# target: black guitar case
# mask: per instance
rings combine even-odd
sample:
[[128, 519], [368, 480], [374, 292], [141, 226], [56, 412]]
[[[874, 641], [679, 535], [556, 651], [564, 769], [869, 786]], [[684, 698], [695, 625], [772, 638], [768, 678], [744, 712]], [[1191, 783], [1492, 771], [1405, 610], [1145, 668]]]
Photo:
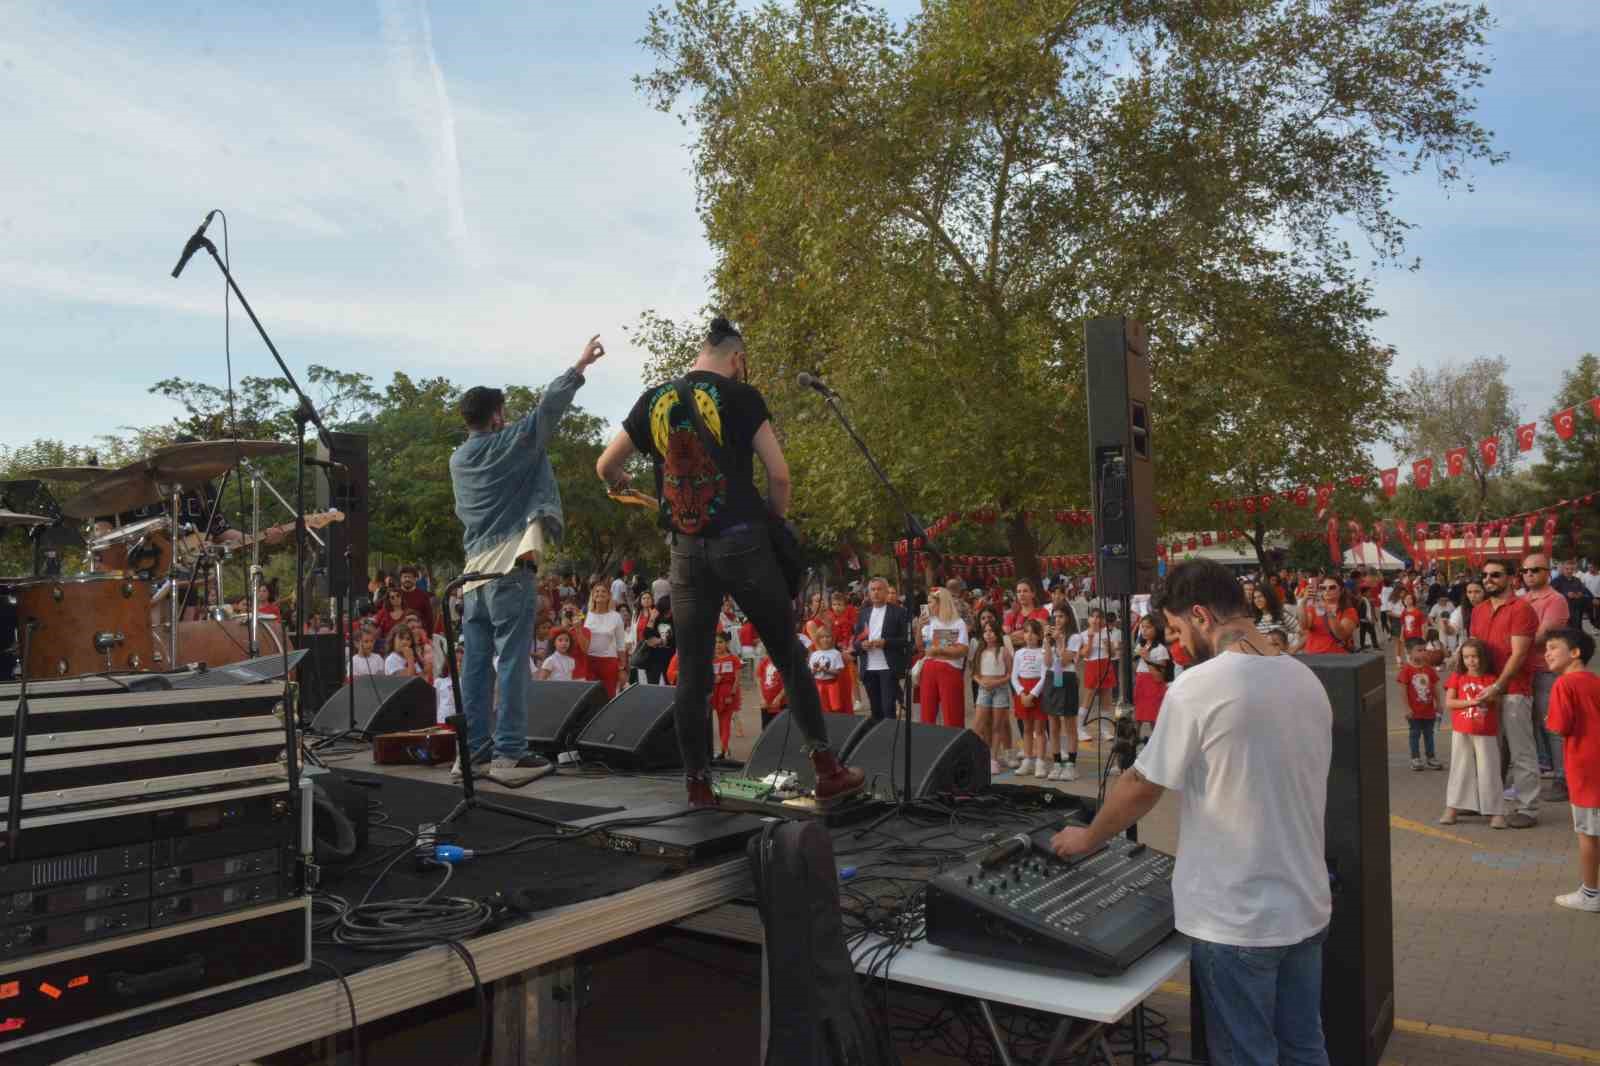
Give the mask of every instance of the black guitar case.
[[765, 935], [768, 1020], [764, 1066], [888, 1066], [891, 1056], [885, 1033], [870, 1017], [845, 944], [840, 914], [837, 873], [830, 836], [820, 820], [769, 822], [760, 835], [751, 839], [748, 848]]

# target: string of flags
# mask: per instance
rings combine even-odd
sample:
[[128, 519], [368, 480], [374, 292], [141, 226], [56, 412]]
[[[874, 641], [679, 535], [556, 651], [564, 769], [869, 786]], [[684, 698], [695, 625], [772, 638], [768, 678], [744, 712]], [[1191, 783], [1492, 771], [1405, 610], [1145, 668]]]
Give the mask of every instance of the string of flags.
[[[1210, 501], [1214, 512], [1240, 512], [1251, 514], [1266, 512], [1281, 502], [1303, 507], [1314, 506], [1320, 518], [1327, 510], [1339, 485], [1334, 480], [1311, 486], [1302, 486], [1278, 492]], [[1467, 472], [1470, 447], [1463, 446], [1445, 451], [1442, 478], [1460, 477]], [[1554, 413], [1549, 420], [1556, 436], [1562, 440], [1570, 440], [1576, 432], [1578, 405]], [[1431, 488], [1438, 470], [1433, 456], [1411, 462], [1411, 483], [1420, 490]], [[1496, 466], [1501, 456], [1501, 441], [1497, 435], [1484, 438], [1477, 443], [1476, 450], [1482, 469], [1487, 470]], [[1519, 453], [1526, 453], [1535, 447], [1539, 426], [1538, 420], [1515, 427], [1515, 445]], [[1400, 483], [1401, 468], [1397, 466], [1377, 471], [1377, 482], [1384, 497], [1394, 498]], [[1345, 478], [1343, 483], [1350, 488], [1365, 488], [1369, 483], [1366, 475]], [[1583, 403], [1595, 419], [1600, 420], [1600, 395]]]

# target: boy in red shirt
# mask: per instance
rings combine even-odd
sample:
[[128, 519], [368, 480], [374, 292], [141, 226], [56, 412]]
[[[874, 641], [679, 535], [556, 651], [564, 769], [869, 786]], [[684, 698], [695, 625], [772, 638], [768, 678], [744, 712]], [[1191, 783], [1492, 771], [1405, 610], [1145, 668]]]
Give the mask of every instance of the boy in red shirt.
[[1435, 754], [1435, 729], [1439, 703], [1437, 697], [1438, 675], [1427, 659], [1426, 642], [1419, 637], [1411, 637], [1403, 641], [1408, 660], [1398, 674], [1397, 683], [1406, 691], [1411, 769], [1418, 772], [1425, 768], [1419, 749], [1419, 737], [1423, 742], [1427, 769], [1443, 770]]
[[721, 746], [720, 757], [724, 759], [730, 758], [729, 748], [733, 719], [741, 704], [739, 682], [742, 663], [740, 657], [733, 654], [727, 634], [719, 631], [715, 640], [715, 656], [712, 663], [713, 683], [711, 705], [716, 715]]
[[1559, 906], [1592, 913], [1600, 912], [1600, 678], [1585, 668], [1595, 649], [1595, 640], [1579, 629], [1563, 628], [1547, 633], [1544, 653], [1546, 665], [1558, 675], [1550, 696], [1547, 723], [1548, 731], [1563, 735], [1569, 795], [1579, 845], [1580, 889], [1554, 898]]
[[756, 667], [756, 674], [762, 700], [761, 719], [763, 731], [787, 707], [787, 696], [783, 684], [782, 676], [771, 660], [770, 656], [764, 656]]

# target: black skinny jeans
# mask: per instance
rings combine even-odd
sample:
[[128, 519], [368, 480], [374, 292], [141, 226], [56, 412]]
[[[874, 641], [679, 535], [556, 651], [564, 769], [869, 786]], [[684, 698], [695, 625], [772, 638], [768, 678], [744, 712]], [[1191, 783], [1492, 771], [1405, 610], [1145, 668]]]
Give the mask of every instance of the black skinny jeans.
[[674, 534], [670, 537], [672, 604], [679, 668], [673, 719], [686, 772], [694, 775], [707, 769], [710, 747], [710, 699], [715, 635], [724, 595], [729, 593], [751, 622], [783, 680], [789, 710], [811, 750], [828, 747], [819, 696], [803, 646], [799, 643], [789, 597], [764, 527], [751, 527], [711, 539]]

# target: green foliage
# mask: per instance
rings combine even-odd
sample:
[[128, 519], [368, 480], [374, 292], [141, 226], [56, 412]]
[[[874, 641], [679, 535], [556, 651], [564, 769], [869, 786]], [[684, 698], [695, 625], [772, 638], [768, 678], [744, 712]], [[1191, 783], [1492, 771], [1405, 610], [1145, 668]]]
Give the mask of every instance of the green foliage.
[[[1540, 439], [1543, 461], [1535, 467], [1533, 473], [1544, 492], [1544, 503], [1559, 499], [1576, 499], [1600, 489], [1600, 420], [1584, 409], [1588, 400], [1600, 394], [1600, 357], [1586, 352], [1565, 375], [1548, 416], [1570, 407], [1578, 407], [1573, 436], [1565, 442], [1556, 436], [1547, 417], [1540, 426]], [[1578, 509], [1577, 515], [1584, 528], [1580, 539], [1579, 552], [1593, 558], [1600, 549], [1600, 506], [1592, 505]]]
[[[820, 372], [844, 395], [863, 434], [920, 512], [998, 505], [1025, 576], [1034, 572], [1032, 545], [1016, 514], [1088, 501], [1082, 346], [1084, 318], [1118, 312], [1143, 320], [1151, 330], [1158, 489], [1170, 529], [1210, 525], [1207, 500], [1367, 470], [1366, 450], [1387, 428], [1389, 352], [1372, 341], [1370, 291], [1354, 276], [1339, 226], [1352, 221], [1384, 262], [1403, 255], [1406, 223], [1391, 210], [1392, 175], [1431, 167], [1448, 186], [1471, 161], [1498, 161], [1473, 113], [1488, 15], [1479, 8], [1422, 0], [1262, 1], [1197, 8], [1190, 0], [930, 0], [903, 26], [862, 0], [810, 0], [745, 8], [730, 0], [681, 0], [653, 13], [644, 41], [657, 66], [637, 83], [652, 104], [691, 125], [700, 215], [716, 253], [712, 300], [745, 329], [754, 381], [769, 395], [796, 475], [796, 506], [825, 539], [887, 540], [896, 533], [894, 514], [834, 425], [791, 383], [797, 370]], [[647, 315], [638, 337], [669, 368], [687, 331]]]

